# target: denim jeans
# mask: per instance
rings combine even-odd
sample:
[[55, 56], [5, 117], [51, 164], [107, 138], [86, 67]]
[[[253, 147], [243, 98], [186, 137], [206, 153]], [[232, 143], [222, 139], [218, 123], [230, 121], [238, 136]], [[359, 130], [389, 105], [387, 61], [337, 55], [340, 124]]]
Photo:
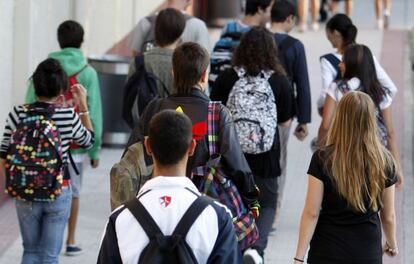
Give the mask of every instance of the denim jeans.
[[70, 188], [63, 188], [60, 196], [53, 202], [29, 202], [16, 200], [16, 207], [24, 249], [22, 261], [22, 264], [45, 264], [58, 263], [59, 255], [62, 247], [64, 230], [68, 220], [71, 204], [72, 197]]

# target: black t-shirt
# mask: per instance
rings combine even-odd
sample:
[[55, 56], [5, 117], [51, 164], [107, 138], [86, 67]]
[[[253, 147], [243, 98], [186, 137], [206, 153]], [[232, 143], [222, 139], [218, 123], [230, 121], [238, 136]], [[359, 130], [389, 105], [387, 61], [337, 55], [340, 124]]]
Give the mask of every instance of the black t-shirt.
[[[254, 175], [268, 178], [269, 177], [275, 177], [280, 176], [281, 172], [279, 161], [280, 155], [280, 147], [278, 131], [277, 129], [273, 145], [271, 150], [260, 154], [244, 154]], [[281, 123], [285, 122], [294, 117], [293, 96], [291, 90], [291, 85], [286, 76], [274, 74], [268, 80], [274, 94], [276, 103], [278, 122]], [[210, 95], [211, 100], [216, 101], [221, 101], [225, 106], [226, 104], [230, 93], [235, 83], [240, 79], [234, 69], [229, 69], [220, 74], [215, 83], [215, 85]]]
[[[329, 175], [327, 174], [324, 161], [326, 160], [325, 151], [321, 150], [314, 153], [309, 167], [308, 174], [322, 181], [324, 185], [324, 190], [321, 211], [315, 231], [310, 244], [308, 262], [321, 264], [328, 263], [333, 263], [337, 264], [342, 263], [365, 264], [382, 263], [381, 232], [381, 225], [378, 212], [370, 210], [365, 213], [357, 212], [348, 205], [346, 200], [338, 193]], [[394, 171], [387, 172], [386, 189], [396, 183], [397, 179]]]

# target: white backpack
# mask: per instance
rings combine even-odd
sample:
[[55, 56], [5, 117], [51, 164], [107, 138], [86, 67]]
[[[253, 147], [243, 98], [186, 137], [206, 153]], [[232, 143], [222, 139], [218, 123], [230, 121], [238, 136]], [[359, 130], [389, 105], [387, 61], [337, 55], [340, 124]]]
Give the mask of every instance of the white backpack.
[[247, 76], [246, 71], [242, 68], [234, 68], [240, 78], [234, 85], [229, 95], [227, 106], [233, 116], [235, 126], [238, 136], [240, 144], [244, 153], [253, 154], [257, 154], [269, 151], [273, 144], [277, 126], [277, 109], [274, 94], [268, 80], [274, 71], [263, 71], [257, 76]]

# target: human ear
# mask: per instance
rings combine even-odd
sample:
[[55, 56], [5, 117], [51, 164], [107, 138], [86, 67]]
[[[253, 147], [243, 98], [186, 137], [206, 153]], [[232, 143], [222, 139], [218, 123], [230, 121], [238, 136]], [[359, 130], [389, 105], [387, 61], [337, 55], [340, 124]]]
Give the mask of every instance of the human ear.
[[197, 143], [196, 142], [193, 138], [192, 141], [190, 143], [188, 150], [188, 154], [189, 156], [193, 156], [194, 154]]
[[146, 152], [149, 156], [152, 156], [152, 150], [150, 145], [148, 136], [145, 136], [144, 140], [144, 144]]

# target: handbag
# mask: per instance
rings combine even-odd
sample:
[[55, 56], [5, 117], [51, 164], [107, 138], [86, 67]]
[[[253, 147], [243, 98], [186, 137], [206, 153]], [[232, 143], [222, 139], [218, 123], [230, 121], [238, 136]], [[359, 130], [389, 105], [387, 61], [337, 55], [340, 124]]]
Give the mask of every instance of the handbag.
[[216, 200], [227, 207], [231, 211], [235, 230], [238, 243], [241, 250], [245, 250], [254, 244], [259, 239], [259, 232], [253, 214], [244, 204], [237, 188], [230, 178], [226, 176], [221, 161], [221, 156], [219, 152], [218, 139], [221, 102], [210, 102], [208, 106], [208, 144], [210, 157], [206, 164], [195, 168], [192, 173], [192, 178], [201, 193], [210, 197]]

